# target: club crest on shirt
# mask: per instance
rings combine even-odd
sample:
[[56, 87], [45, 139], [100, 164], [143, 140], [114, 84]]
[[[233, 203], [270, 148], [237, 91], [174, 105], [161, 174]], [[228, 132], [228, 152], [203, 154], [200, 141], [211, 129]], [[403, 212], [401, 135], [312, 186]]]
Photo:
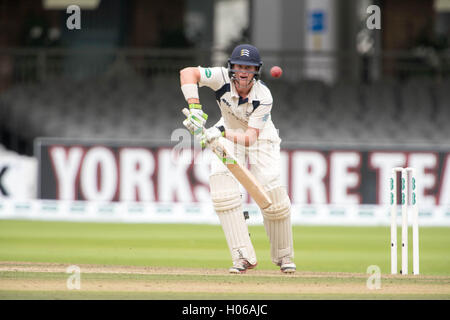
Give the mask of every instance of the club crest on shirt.
[[211, 70], [208, 68], [205, 69], [205, 74], [207, 78], [210, 78], [212, 74]]

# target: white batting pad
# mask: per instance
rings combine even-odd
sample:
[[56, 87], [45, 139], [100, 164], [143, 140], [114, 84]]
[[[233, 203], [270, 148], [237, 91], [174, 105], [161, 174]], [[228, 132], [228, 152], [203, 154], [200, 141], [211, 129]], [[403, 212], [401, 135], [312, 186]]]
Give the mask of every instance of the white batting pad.
[[256, 264], [257, 261], [255, 252], [249, 236], [248, 228], [243, 215], [242, 201], [238, 183], [235, 178], [228, 174], [215, 174], [210, 177], [211, 194], [213, 205], [221, 223], [231, 255], [233, 261], [243, 258], [247, 259], [252, 264]]
[[294, 258], [293, 241], [291, 219], [290, 211], [291, 203], [284, 187], [279, 187], [268, 191], [269, 196], [271, 199], [273, 204], [267, 209], [263, 210], [264, 224], [271, 246], [271, 253], [272, 261], [276, 264], [280, 263], [282, 258], [287, 256], [291, 258]]

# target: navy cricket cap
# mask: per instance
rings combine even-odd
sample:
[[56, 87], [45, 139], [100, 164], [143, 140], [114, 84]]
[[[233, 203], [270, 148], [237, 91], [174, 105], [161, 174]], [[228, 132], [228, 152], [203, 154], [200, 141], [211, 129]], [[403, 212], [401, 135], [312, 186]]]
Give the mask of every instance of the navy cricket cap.
[[236, 46], [232, 52], [231, 56], [228, 61], [231, 64], [250, 65], [260, 67], [262, 64], [259, 53], [257, 48], [249, 44], [243, 44]]

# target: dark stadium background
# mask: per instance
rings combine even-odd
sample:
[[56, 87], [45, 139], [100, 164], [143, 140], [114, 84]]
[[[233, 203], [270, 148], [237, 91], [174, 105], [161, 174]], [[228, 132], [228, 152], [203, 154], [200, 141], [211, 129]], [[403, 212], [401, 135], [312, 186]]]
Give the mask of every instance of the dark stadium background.
[[[361, 161], [356, 170], [362, 170], [363, 181], [348, 190], [362, 194], [361, 202], [376, 203], [380, 197], [376, 185], [378, 177], [369, 160], [369, 153], [378, 150], [406, 155], [405, 166], [409, 164], [411, 152], [434, 157], [431, 164], [419, 162], [422, 176], [434, 180], [426, 186], [424, 193], [433, 197], [427, 204], [448, 204], [444, 180], [450, 144], [450, 56], [449, 47], [450, 9], [447, 1], [397, 0], [363, 1], [351, 0], [328, 2], [325, 13], [308, 9], [314, 2], [303, 1], [209, 0], [143, 1], [133, 0], [87, 1], [92, 7], [81, 7], [81, 29], [69, 30], [65, 24], [71, 14], [66, 12], [68, 1], [22, 1], [0, 0], [0, 143], [7, 152], [38, 160], [37, 138], [63, 139], [56, 145], [64, 144], [65, 139], [87, 145], [116, 142], [121, 145], [140, 143], [154, 148], [172, 146], [171, 133], [182, 126], [180, 110], [185, 104], [179, 85], [179, 69], [188, 66], [225, 65], [227, 56], [236, 43], [251, 42], [260, 49], [264, 62], [262, 79], [271, 89], [275, 100], [272, 116], [283, 140], [282, 147], [287, 152], [298, 150], [315, 150], [322, 153], [329, 164], [329, 154], [337, 150], [352, 150], [360, 153]], [[205, 110], [210, 116], [210, 126], [220, 117], [213, 92], [201, 87], [200, 93]], [[368, 30], [366, 21], [372, 15], [364, 10], [373, 4], [381, 8], [381, 29]], [[39, 198], [38, 190], [43, 188], [55, 197], [55, 182], [49, 177], [45, 186], [36, 186], [35, 196]], [[284, 71], [282, 79], [271, 79], [268, 71], [272, 65], [280, 65]], [[223, 31], [228, 29], [233, 36], [223, 40]], [[314, 47], [307, 46], [309, 36], [313, 38]], [[44, 167], [49, 168], [49, 162], [39, 165]], [[321, 38], [321, 31], [330, 33]], [[45, 178], [36, 183], [45, 184]]]

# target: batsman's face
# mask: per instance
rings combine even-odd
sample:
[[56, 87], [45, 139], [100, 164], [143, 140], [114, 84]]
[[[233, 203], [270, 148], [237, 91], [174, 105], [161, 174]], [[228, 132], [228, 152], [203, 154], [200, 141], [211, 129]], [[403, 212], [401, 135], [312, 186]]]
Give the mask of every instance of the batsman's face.
[[250, 84], [254, 77], [254, 72], [256, 72], [257, 71], [255, 66], [242, 65], [236, 64], [233, 68], [235, 71], [235, 76], [237, 83], [239, 86], [244, 88], [248, 86]]

